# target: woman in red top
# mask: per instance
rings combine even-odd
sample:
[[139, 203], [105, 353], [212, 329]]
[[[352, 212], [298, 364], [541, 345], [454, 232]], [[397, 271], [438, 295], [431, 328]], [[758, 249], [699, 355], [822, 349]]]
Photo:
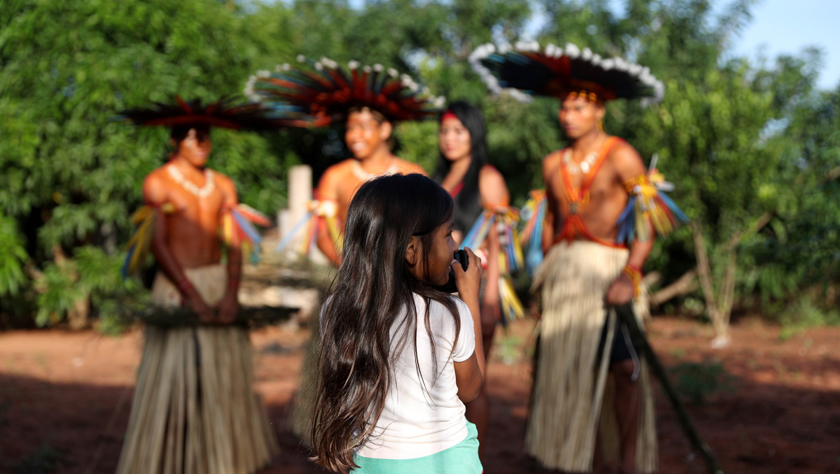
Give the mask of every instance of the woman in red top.
[[[453, 237], [460, 244], [468, 231], [484, 210], [509, 206], [509, 193], [503, 177], [497, 169], [487, 163], [486, 128], [481, 110], [466, 102], [458, 101], [450, 104], [447, 110], [441, 114], [439, 134], [440, 155], [433, 178], [452, 195], [455, 205], [455, 221]], [[492, 225], [483, 248], [486, 283], [481, 299], [481, 324], [485, 358], [489, 353], [496, 325], [501, 316], [499, 287], [496, 283], [500, 277], [499, 260], [497, 256], [501, 250], [498, 233]], [[480, 444], [479, 453], [482, 454], [489, 418], [486, 393], [483, 389], [478, 397], [466, 405], [466, 418], [476, 425]]]

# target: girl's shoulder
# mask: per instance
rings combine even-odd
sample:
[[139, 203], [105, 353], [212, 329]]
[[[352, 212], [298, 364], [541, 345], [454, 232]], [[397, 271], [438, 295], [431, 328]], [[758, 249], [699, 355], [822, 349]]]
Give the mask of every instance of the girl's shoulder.
[[[429, 312], [431, 320], [438, 320], [444, 322], [449, 322], [454, 321], [453, 316], [462, 320], [466, 318], [471, 320], [471, 314], [469, 309], [465, 303], [460, 298], [453, 296], [445, 296], [454, 303], [456, 314], [451, 314], [449, 308], [439, 301], [432, 299], [429, 300]], [[419, 298], [422, 302], [417, 304], [418, 313], [425, 312], [425, 302], [423, 298], [415, 294], [415, 298]]]

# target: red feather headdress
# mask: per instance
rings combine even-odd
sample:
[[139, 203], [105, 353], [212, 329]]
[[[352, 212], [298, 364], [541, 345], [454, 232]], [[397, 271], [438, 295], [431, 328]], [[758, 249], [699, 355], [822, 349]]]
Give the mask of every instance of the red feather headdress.
[[232, 98], [224, 98], [204, 106], [198, 98], [188, 102], [176, 96], [174, 104], [154, 103], [152, 107], [125, 110], [119, 113], [119, 117], [140, 126], [160, 126], [171, 127], [195, 125], [202, 125], [232, 129], [265, 130], [293, 126], [300, 126], [300, 120], [292, 114], [280, 115], [273, 111], [269, 111], [260, 104], [256, 103], [235, 104]]
[[281, 113], [302, 113], [307, 115], [311, 126], [327, 126], [337, 121], [345, 120], [349, 110], [353, 108], [368, 108], [381, 114], [390, 121], [411, 121], [436, 117], [444, 99], [430, 96], [427, 89], [421, 89], [411, 77], [404, 74], [400, 76], [395, 69], [386, 69], [381, 65], [359, 67], [359, 62], [351, 61], [346, 71], [333, 61], [326, 58], [316, 62], [303, 56], [298, 56], [298, 66], [285, 64], [277, 67], [274, 72], [262, 71], [251, 77], [244, 93], [253, 100], [260, 100], [266, 107]]

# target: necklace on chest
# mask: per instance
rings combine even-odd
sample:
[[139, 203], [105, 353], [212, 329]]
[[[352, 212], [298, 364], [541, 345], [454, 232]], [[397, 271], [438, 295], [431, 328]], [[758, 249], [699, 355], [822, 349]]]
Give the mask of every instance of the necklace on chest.
[[379, 174], [371, 173], [363, 169], [359, 162], [359, 161], [354, 160], [352, 167], [352, 171], [355, 177], [362, 181], [369, 181], [375, 178], [382, 176], [392, 175], [397, 173], [399, 168], [396, 163], [391, 164], [383, 173]]
[[586, 155], [584, 159], [579, 164], [573, 161], [571, 149], [566, 149], [561, 160], [563, 165], [569, 173], [569, 174], [576, 175], [581, 173], [585, 175], [589, 173], [593, 169], [599, 153], [593, 151]]
[[205, 178], [204, 186], [200, 187], [185, 178], [179, 169], [173, 165], [167, 165], [167, 172], [172, 179], [182, 187], [192, 194], [201, 199], [208, 197], [215, 190], [214, 177], [213, 171], [208, 169], [203, 172]]

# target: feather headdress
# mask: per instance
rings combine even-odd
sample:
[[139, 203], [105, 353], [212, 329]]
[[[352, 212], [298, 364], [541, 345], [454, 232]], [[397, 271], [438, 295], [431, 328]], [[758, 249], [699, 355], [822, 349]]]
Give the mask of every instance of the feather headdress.
[[261, 71], [249, 79], [244, 93], [251, 99], [261, 101], [266, 107], [281, 113], [294, 112], [308, 115], [309, 125], [320, 127], [344, 120], [351, 108], [368, 108], [381, 114], [390, 121], [411, 121], [435, 117], [444, 103], [444, 98], [431, 96], [426, 88], [422, 88], [407, 74], [400, 75], [394, 68], [387, 69], [379, 64], [361, 67], [357, 61], [350, 61], [346, 70], [330, 59], [322, 57], [318, 62], [300, 55], [298, 59], [299, 65], [279, 65], [274, 72]]
[[119, 113], [120, 118], [142, 126], [158, 126], [173, 127], [193, 125], [202, 125], [232, 129], [263, 130], [291, 126], [298, 126], [299, 118], [291, 113], [280, 115], [275, 111], [270, 111], [258, 103], [248, 103], [236, 104], [232, 98], [224, 98], [206, 105], [202, 104], [200, 98], [188, 102], [176, 96], [174, 104], [155, 103], [150, 107], [125, 110]]
[[582, 49], [568, 42], [564, 48], [551, 44], [542, 49], [537, 42], [529, 43], [517, 43], [514, 48], [501, 48], [497, 51], [493, 44], [485, 44], [475, 49], [469, 59], [472, 66], [494, 94], [506, 89], [517, 99], [523, 101], [530, 100], [529, 94], [564, 98], [567, 94], [581, 92], [594, 93], [600, 101], [619, 99], [641, 99], [643, 105], [660, 102], [664, 94], [664, 85], [650, 74], [649, 68], [630, 63], [620, 58], [603, 58], [587, 48]]

